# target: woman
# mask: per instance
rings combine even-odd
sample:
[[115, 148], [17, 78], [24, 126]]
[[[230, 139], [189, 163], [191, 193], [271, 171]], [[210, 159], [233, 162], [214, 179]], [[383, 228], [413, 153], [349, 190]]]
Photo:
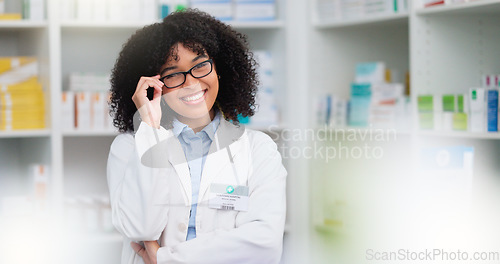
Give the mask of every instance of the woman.
[[189, 10], [169, 15], [162, 22], [147, 26], [134, 34], [123, 47], [112, 73], [112, 88], [111, 109], [115, 115], [114, 124], [123, 133], [116, 137], [110, 149], [107, 174], [112, 207], [114, 225], [125, 238], [121, 263], [278, 263], [281, 256], [286, 207], [285, 197], [286, 173], [275, 143], [264, 133], [238, 126], [238, 116], [253, 116], [257, 82], [254, 61], [248, 49], [245, 37], [202, 11]]

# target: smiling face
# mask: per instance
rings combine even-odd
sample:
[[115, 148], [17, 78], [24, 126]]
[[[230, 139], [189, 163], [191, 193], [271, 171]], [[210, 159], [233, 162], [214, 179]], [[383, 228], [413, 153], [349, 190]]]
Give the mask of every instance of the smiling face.
[[[183, 84], [177, 87], [171, 89], [164, 87], [164, 93], [163, 97], [171, 109], [176, 112], [178, 119], [192, 128], [206, 125], [213, 117], [213, 107], [218, 93], [219, 85], [217, 74], [215, 69], [215, 65], [212, 65], [212, 71], [207, 75], [198, 79], [188, 73]], [[205, 62], [210, 58], [205, 54], [197, 54], [180, 43], [173, 47], [174, 51], [170, 59], [161, 67], [160, 74], [161, 78], [170, 75], [163, 80], [168, 86], [169, 82], [167, 79], [173, 80], [180, 77], [182, 82], [183, 74], [177, 75], [178, 72], [185, 72], [191, 70], [191, 73], [198, 77], [203, 75], [203, 68], [210, 66], [209, 62]]]

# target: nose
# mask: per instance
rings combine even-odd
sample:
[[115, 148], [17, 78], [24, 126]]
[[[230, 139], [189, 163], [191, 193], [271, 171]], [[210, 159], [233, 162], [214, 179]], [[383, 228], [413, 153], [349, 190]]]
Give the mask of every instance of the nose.
[[186, 76], [186, 79], [184, 84], [183, 87], [188, 87], [194, 85], [198, 83], [198, 80], [192, 76], [192, 75], [188, 73]]

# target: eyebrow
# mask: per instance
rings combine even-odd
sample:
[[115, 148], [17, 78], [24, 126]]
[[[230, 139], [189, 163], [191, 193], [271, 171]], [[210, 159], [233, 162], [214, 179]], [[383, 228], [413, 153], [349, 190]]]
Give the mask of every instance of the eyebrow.
[[[207, 58], [209, 57], [205, 54], [203, 54], [196, 56], [193, 60], [192, 58], [192, 62], [195, 62], [201, 58]], [[172, 67], [167, 67], [160, 72], [160, 76], [161, 75], [167, 71], [169, 71], [177, 68], [177, 66], [170, 66]]]

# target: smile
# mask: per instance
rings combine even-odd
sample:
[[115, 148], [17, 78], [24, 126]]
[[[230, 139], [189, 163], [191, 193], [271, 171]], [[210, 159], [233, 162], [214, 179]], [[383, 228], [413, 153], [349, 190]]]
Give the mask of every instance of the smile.
[[196, 104], [204, 100], [207, 89], [205, 89], [194, 94], [178, 98], [181, 100], [185, 103], [190, 104]]

